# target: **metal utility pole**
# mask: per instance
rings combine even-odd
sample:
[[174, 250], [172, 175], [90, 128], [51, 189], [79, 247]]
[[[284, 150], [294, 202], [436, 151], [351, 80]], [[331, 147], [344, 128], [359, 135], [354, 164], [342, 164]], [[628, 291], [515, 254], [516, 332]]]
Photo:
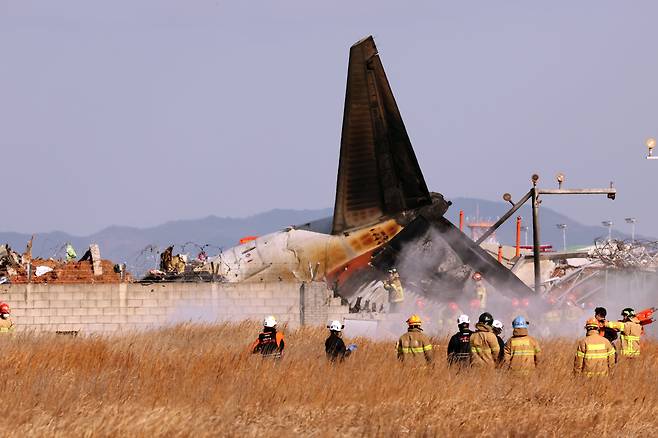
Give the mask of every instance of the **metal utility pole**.
[[539, 175], [533, 174], [531, 179], [533, 185], [529, 192], [517, 203], [513, 203], [511, 199], [511, 195], [507, 193], [503, 196], [504, 200], [510, 202], [514, 206], [506, 213], [475, 242], [478, 246], [513, 214], [529, 199], [532, 201], [533, 237], [534, 286], [536, 294], [540, 292], [541, 282], [540, 257], [540, 241], [539, 206], [541, 202], [539, 195], [565, 195], [604, 194], [610, 199], [614, 200], [616, 195], [616, 189], [614, 189], [611, 183], [609, 188], [603, 189], [561, 189], [566, 177], [562, 174], [558, 174], [556, 178], [560, 188], [556, 189], [540, 189], [536, 186], [539, 180]]
[[534, 174], [532, 177], [533, 187], [531, 190], [532, 196], [532, 208], [533, 230], [533, 256], [535, 293], [539, 293], [541, 284], [540, 246], [540, 241], [539, 206], [538, 191], [536, 185], [539, 179], [538, 175]]
[[603, 226], [608, 228], [608, 241], [611, 241], [611, 232], [613, 224], [613, 222], [609, 220], [607, 221], [603, 221], [601, 222]]
[[635, 225], [637, 220], [633, 217], [628, 217], [630, 218], [625, 218], [625, 221], [630, 224], [631, 224], [631, 238], [633, 244], [635, 241]]
[[562, 230], [563, 244], [563, 252], [567, 253], [566, 234], [567, 224], [556, 224], [557, 228], [561, 230]]

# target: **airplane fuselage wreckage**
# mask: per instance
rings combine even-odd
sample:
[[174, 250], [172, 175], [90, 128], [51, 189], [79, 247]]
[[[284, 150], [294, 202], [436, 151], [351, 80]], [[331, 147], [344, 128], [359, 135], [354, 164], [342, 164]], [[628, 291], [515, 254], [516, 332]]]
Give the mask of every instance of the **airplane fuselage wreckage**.
[[534, 293], [509, 270], [503, 266], [447, 220], [444, 215], [451, 204], [440, 193], [429, 192], [389, 84], [373, 39], [369, 36], [353, 45], [350, 50], [336, 195], [333, 217], [262, 236], [226, 250], [208, 261], [215, 273], [229, 282], [292, 281], [324, 281], [343, 297], [350, 298], [362, 284], [387, 277], [391, 269], [396, 268], [403, 286], [413, 285], [413, 291], [430, 299], [443, 301], [458, 299], [468, 287], [472, 287], [471, 276], [479, 271], [491, 287], [509, 298], [526, 297]]

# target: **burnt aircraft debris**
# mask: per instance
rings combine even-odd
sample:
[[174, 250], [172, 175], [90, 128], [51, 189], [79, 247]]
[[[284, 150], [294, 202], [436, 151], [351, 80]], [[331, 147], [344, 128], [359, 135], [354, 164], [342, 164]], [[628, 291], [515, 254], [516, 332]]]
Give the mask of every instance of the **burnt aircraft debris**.
[[[464, 295], [464, 291], [471, 288], [470, 278], [477, 271], [482, 271], [491, 287], [510, 297], [527, 296], [534, 292], [443, 217], [451, 203], [440, 194], [428, 190], [373, 39], [369, 36], [354, 44], [350, 50], [334, 213], [329, 230], [325, 220], [262, 236], [226, 250], [206, 263], [207, 270], [230, 282], [255, 281], [303, 281], [324, 280], [339, 296], [354, 300], [365, 285], [385, 283], [391, 268], [397, 268], [404, 288], [413, 284], [414, 294], [434, 300], [446, 300]], [[423, 272], [409, 269], [411, 264], [423, 264]]]

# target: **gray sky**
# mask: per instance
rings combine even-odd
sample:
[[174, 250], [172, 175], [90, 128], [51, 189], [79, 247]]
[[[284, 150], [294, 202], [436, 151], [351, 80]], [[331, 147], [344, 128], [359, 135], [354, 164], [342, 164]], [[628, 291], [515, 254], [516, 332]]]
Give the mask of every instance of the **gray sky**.
[[242, 216], [274, 208], [319, 208], [333, 205], [349, 45], [364, 36], [373, 33], [428, 185], [449, 197], [466, 196], [497, 200], [508, 190], [518, 199], [528, 188], [530, 173], [539, 172], [545, 185], [553, 186], [557, 170], [566, 173], [568, 186], [605, 186], [613, 179], [620, 193], [614, 203], [602, 197], [545, 199], [544, 204], [588, 224], [611, 218], [625, 230], [624, 216], [637, 216], [639, 233], [658, 235], [658, 162], [645, 160], [644, 138], [658, 135], [658, 1], [447, 2], [441, 1], [224, 2], [220, 1], [58, 1], [0, 0], [0, 143], [4, 181], [1, 229], [22, 232], [61, 230], [82, 235], [112, 224], [147, 226], [170, 220], [210, 215]]

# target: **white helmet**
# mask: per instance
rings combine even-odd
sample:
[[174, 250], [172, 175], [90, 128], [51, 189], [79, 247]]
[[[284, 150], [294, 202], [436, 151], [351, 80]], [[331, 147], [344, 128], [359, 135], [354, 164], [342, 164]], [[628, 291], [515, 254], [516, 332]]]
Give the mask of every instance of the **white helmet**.
[[470, 320], [468, 316], [469, 315], [463, 314], [459, 316], [457, 320], [458, 324], [458, 325], [465, 324], [470, 324]]
[[263, 323], [264, 327], [272, 328], [276, 326], [277, 324], [277, 322], [274, 316], [270, 315], [265, 318]]
[[331, 332], [332, 331], [341, 332], [344, 327], [344, 325], [339, 322], [341, 321], [335, 320], [334, 320], [330, 322], [330, 324], [326, 327], [329, 328]]
[[502, 330], [504, 327], [502, 322], [498, 320], [494, 320], [492, 324], [492, 327], [495, 328]]

